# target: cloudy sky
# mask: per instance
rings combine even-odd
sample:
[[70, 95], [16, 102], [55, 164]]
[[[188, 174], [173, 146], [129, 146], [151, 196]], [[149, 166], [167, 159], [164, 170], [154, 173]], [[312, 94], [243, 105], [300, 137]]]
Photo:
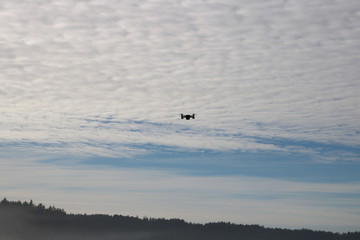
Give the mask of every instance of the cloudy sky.
[[[173, 218], [181, 218], [193, 222], [226, 221], [244, 224], [258, 224], [270, 227], [308, 228], [335, 231], [360, 230], [360, 39], [360, 1], [354, 0], [112, 0], [2, 0], [0, 6], [0, 195], [12, 200], [29, 200], [59, 207], [74, 213], [101, 213]], [[179, 113], [197, 114], [194, 121], [181, 120]]]

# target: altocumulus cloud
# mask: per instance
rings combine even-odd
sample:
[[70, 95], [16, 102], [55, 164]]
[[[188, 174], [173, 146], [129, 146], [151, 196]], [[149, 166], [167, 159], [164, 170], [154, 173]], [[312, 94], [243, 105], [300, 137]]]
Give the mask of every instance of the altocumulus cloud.
[[[1, 95], [2, 141], [11, 142], [23, 141], [65, 143], [81, 143], [85, 146], [89, 142], [141, 143], [162, 144], [190, 148], [246, 150], [280, 148], [271, 144], [258, 143], [256, 137], [273, 137], [354, 145], [359, 139], [359, 98], [357, 92], [359, 88], [359, 57], [356, 50], [359, 46], [359, 3], [355, 1], [313, 1], [309, 3], [293, 1], [165, 1], [30, 1], [3, 1], [0, 12], [1, 28]], [[182, 112], [199, 112], [198, 120], [189, 124], [178, 121], [178, 114]], [[88, 122], [88, 118], [99, 122]], [[184, 126], [187, 130], [179, 134]]]

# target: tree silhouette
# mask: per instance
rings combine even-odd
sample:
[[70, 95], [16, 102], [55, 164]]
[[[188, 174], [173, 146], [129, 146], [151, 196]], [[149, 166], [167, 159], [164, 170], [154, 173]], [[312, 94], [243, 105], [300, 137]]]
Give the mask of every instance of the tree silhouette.
[[5, 197], [0, 203], [0, 239], [29, 240], [53, 240], [51, 239], [88, 240], [109, 240], [122, 239], [127, 240], [136, 239], [140, 240], [144, 239], [149, 240], [155, 239], [160, 240], [171, 239], [175, 240], [186, 239], [209, 240], [222, 239], [231, 240], [235, 239], [258, 240], [289, 240], [310, 240], [314, 239], [319, 240], [360, 240], [360, 232], [351, 232], [342, 234], [322, 231], [315, 231], [306, 229], [294, 230], [274, 228], [267, 228], [257, 225], [244, 225], [222, 222], [202, 224], [198, 224], [188, 223], [181, 219], [176, 219], [152, 218], [146, 217], [142, 219], [137, 217], [114, 215], [113, 216], [100, 214], [91, 215], [81, 214], [68, 214], [62, 209], [51, 206], [47, 208], [42, 204], [35, 205], [32, 200], [29, 202], [9, 201]]

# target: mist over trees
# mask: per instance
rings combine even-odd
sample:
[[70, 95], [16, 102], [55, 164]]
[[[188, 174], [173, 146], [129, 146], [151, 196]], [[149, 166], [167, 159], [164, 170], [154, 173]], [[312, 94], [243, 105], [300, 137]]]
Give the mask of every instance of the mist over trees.
[[42, 204], [35, 205], [33, 202], [8, 201], [5, 197], [0, 203], [0, 239], [23, 240], [59, 240], [57, 239], [78, 240], [113, 240], [117, 239], [126, 240], [141, 240], [190, 239], [204, 240], [221, 239], [230, 240], [234, 239], [255, 240], [270, 240], [274, 239], [279, 240], [285, 239], [300, 240], [309, 240], [313, 239], [320, 240], [356, 240], [360, 239], [360, 232], [341, 233], [336, 233], [303, 229], [299, 230], [295, 230], [267, 228], [257, 225], [243, 225], [221, 222], [216, 223], [198, 224], [188, 223], [181, 219], [170, 219], [142, 218], [118, 215], [107, 215], [97, 214], [93, 215], [79, 214], [68, 214], [62, 209], [57, 208], [53, 206], [46, 207]]

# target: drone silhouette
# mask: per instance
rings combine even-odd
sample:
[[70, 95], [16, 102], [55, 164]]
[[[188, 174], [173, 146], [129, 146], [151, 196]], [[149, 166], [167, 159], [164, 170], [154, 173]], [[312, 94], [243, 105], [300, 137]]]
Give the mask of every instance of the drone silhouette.
[[181, 119], [185, 119], [184, 118], [187, 120], [188, 120], [192, 119], [190, 118], [195, 119], [195, 114], [189, 115], [187, 115], [181, 114]]

